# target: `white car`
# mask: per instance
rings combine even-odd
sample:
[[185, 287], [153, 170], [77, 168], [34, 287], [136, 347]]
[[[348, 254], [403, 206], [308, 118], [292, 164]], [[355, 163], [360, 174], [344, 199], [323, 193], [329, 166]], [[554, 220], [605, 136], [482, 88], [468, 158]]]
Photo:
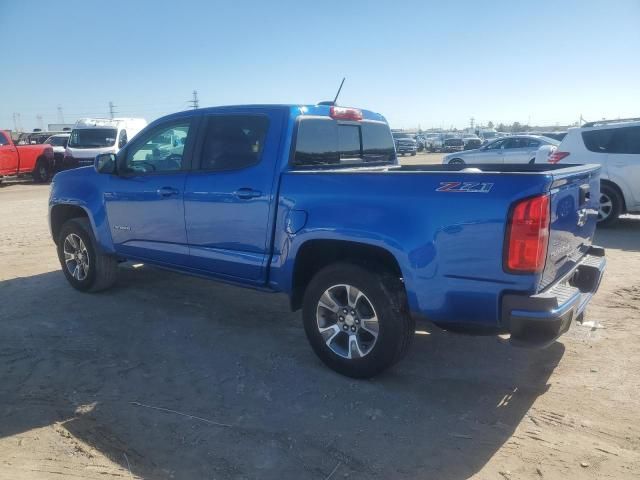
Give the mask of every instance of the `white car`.
[[497, 163], [535, 163], [537, 150], [546, 145], [556, 146], [560, 143], [553, 139], [541, 136], [531, 135], [516, 135], [495, 140], [477, 149], [453, 153], [443, 156], [443, 164], [474, 164]]
[[53, 135], [46, 139], [44, 143], [51, 145], [54, 153], [54, 170], [59, 170], [62, 168], [64, 155], [68, 142], [70, 135], [69, 133], [65, 133], [61, 134], [57, 134]]
[[602, 165], [601, 178], [600, 208], [598, 219], [601, 225], [609, 225], [615, 223], [621, 213], [640, 213], [640, 118], [634, 119], [605, 121], [585, 123], [582, 127], [571, 128], [556, 150], [550, 154], [547, 161], [551, 163], [566, 162], [564, 163], [597, 164]]

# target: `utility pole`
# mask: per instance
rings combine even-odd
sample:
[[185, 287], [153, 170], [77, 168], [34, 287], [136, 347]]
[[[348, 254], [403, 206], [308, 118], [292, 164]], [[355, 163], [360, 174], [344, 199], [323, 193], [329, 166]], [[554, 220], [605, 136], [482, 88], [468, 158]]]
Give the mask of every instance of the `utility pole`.
[[43, 119], [42, 115], [38, 114], [36, 117], [37, 122], [38, 126], [38, 127], [41, 131], [44, 130]]
[[188, 102], [191, 103], [192, 108], [195, 109], [199, 108], [199, 106], [198, 95], [197, 90], [194, 90], [192, 94], [193, 94], [193, 97], [191, 101]]
[[115, 110], [115, 106], [112, 101], [109, 102], [109, 106], [110, 118], [112, 119], [114, 118]]
[[13, 115], [13, 119], [14, 127], [15, 131], [20, 132], [22, 132], [22, 128], [21, 119], [20, 113], [14, 112]]
[[470, 125], [471, 131], [474, 131], [475, 119], [476, 118], [472, 117], [470, 119]]
[[64, 117], [61, 104], [60, 106], [59, 104], [57, 107], [58, 118], [58, 122], [62, 124], [64, 124]]

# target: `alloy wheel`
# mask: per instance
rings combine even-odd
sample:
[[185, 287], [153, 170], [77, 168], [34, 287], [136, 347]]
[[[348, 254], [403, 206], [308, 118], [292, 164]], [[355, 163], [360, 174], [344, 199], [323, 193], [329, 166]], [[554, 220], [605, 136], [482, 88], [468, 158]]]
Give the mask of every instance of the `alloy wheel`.
[[88, 251], [82, 239], [77, 234], [71, 233], [65, 238], [63, 247], [65, 262], [67, 270], [72, 277], [79, 281], [82, 281], [86, 279], [89, 272], [90, 263]]
[[317, 328], [327, 346], [337, 355], [346, 359], [362, 358], [369, 354], [373, 349], [377, 341], [379, 333], [379, 321], [372, 303], [364, 293], [355, 287], [347, 284], [340, 284], [329, 287], [322, 295], [318, 301], [316, 313]]

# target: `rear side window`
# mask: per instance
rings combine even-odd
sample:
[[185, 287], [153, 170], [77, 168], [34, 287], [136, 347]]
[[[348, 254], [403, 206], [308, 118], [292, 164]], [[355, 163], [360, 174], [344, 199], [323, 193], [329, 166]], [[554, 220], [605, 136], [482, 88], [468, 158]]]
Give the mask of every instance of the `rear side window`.
[[206, 129], [203, 141], [200, 168], [209, 171], [225, 171], [242, 169], [259, 164], [269, 124], [268, 116], [260, 115], [213, 115], [208, 117]]
[[587, 149], [593, 152], [602, 153], [627, 154], [640, 154], [640, 126], [611, 129], [602, 129], [582, 132], [582, 136]]
[[330, 165], [361, 163], [389, 163], [395, 159], [395, 151], [393, 137], [387, 124], [379, 122], [361, 122], [357, 124], [348, 123], [339, 123], [329, 118], [310, 118], [299, 121], [294, 159], [293, 163], [297, 166]]

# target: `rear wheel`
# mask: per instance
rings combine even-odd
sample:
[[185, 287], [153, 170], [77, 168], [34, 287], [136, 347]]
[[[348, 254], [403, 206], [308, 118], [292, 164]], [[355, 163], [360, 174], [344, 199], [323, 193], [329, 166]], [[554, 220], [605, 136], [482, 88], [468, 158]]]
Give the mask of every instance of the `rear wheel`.
[[33, 174], [32, 172], [33, 178], [36, 183], [44, 183], [48, 181], [50, 173], [49, 172], [49, 168], [46, 161], [42, 159], [37, 161]]
[[89, 221], [85, 218], [75, 218], [67, 221], [62, 227], [58, 239], [57, 249], [60, 263], [65, 276], [70, 284], [78, 290], [95, 292], [107, 289], [115, 283], [117, 275], [117, 267], [118, 263], [115, 257], [102, 254], [97, 248]]
[[340, 263], [326, 267], [314, 276], [305, 292], [303, 307], [303, 318], [306, 335], [314, 351], [327, 366], [339, 373], [356, 378], [370, 378], [399, 361], [407, 351], [414, 334], [415, 324], [408, 313], [402, 284], [399, 279], [385, 273], [380, 273], [347, 263]]
[[617, 190], [609, 185], [601, 184], [600, 201], [598, 216], [598, 225], [605, 227], [613, 225], [617, 221], [619, 216], [622, 212], [622, 204], [623, 202], [621, 197]]

